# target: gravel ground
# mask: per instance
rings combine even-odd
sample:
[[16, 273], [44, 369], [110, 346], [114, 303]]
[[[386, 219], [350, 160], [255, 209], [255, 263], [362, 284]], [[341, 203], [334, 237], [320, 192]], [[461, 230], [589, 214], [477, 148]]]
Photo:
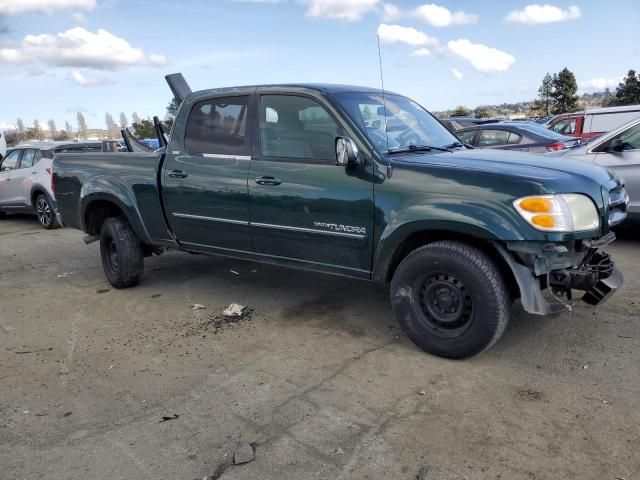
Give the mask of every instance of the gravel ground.
[[[610, 250], [626, 277], [624, 289], [598, 310], [579, 304], [572, 313], [550, 318], [532, 317], [513, 306], [513, 320], [502, 339], [492, 350], [467, 361], [448, 361], [422, 353], [398, 330], [385, 291], [364, 282], [213, 257], [172, 253], [146, 260], [144, 282], [137, 288], [117, 291], [104, 280], [96, 243], [85, 247], [81, 232], [68, 229], [42, 231], [32, 217], [14, 217], [0, 221], [0, 479], [201, 479], [206, 476], [223, 479], [438, 479], [640, 479], [640, 273], [638, 266], [640, 239], [627, 232]], [[220, 322], [220, 312], [232, 302], [250, 307], [250, 312], [239, 322]], [[239, 441], [255, 447], [255, 462], [235, 466], [230, 460]], [[192, 311], [195, 302], [207, 308]]]

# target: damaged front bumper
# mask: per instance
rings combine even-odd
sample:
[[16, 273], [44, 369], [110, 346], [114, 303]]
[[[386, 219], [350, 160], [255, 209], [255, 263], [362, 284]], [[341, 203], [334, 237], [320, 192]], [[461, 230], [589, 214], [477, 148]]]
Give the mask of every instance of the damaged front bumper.
[[495, 242], [495, 247], [512, 270], [520, 291], [523, 308], [529, 313], [541, 315], [558, 313], [570, 309], [573, 302], [573, 290], [583, 291], [582, 300], [591, 305], [599, 305], [605, 301], [623, 285], [623, 276], [609, 255], [600, 249], [614, 241], [616, 237], [612, 232], [596, 240], [586, 240], [579, 242], [575, 246], [563, 244], [534, 242], [507, 242], [506, 246]]

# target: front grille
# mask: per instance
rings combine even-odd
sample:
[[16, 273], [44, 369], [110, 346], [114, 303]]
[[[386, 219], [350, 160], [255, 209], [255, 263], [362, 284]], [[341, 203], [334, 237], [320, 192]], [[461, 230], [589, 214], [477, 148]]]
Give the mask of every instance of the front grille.
[[623, 222], [627, 215], [627, 210], [629, 201], [629, 197], [624, 187], [623, 186], [619, 186], [609, 191], [608, 202], [608, 223], [610, 227], [617, 225]]

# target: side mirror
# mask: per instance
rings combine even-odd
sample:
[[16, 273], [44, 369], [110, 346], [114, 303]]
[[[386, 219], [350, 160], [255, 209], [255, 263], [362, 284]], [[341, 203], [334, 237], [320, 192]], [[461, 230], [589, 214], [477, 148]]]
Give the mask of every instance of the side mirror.
[[618, 138], [619, 139], [614, 139], [609, 145], [608, 149], [609, 151], [618, 152], [622, 152], [624, 149], [624, 145], [622, 140]]
[[354, 165], [358, 163], [358, 151], [357, 147], [353, 141], [349, 138], [343, 137], [336, 137], [336, 158], [337, 164], [343, 166]]

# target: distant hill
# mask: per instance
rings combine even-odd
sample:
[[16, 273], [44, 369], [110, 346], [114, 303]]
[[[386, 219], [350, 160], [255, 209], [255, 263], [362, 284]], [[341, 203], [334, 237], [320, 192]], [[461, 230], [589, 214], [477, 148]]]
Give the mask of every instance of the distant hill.
[[[535, 102], [533, 100], [524, 102], [510, 103], [505, 103], [497, 105], [481, 105], [474, 109], [470, 109], [470, 115], [478, 115], [482, 112], [484, 116], [493, 117], [507, 117], [511, 115], [540, 116], [541, 112], [535, 110]], [[613, 94], [609, 90], [601, 92], [585, 93], [579, 97], [579, 109], [607, 106], [611, 99], [615, 98]], [[448, 117], [452, 115], [456, 107], [450, 110], [433, 112], [437, 117], [444, 118]]]

